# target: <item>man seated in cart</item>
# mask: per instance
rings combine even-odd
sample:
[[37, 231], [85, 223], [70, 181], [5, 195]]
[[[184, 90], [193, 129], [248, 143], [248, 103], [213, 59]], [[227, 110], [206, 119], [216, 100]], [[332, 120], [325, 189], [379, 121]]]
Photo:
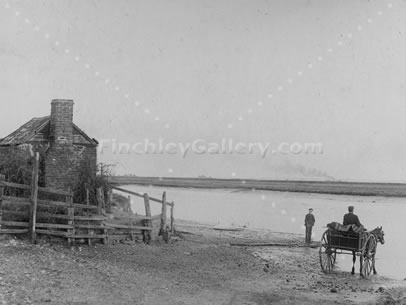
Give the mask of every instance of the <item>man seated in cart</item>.
[[353, 257], [351, 274], [355, 274], [355, 267], [356, 257], [358, 256], [360, 260], [360, 273], [362, 277], [368, 277], [372, 272], [376, 275], [375, 263], [375, 259], [377, 243], [385, 244], [384, 233], [380, 226], [369, 232], [362, 225], [357, 215], [354, 214], [354, 206], [348, 206], [348, 213], [344, 215], [343, 224], [336, 222], [332, 222], [327, 225], [328, 229], [323, 233], [319, 252], [320, 264], [323, 272], [328, 273], [332, 272], [336, 261], [336, 254], [346, 254], [346, 251], [351, 251]]
[[343, 225], [355, 225], [358, 227], [363, 227], [357, 215], [353, 213], [354, 211], [354, 206], [349, 206], [348, 209], [348, 213], [344, 215], [343, 221]]

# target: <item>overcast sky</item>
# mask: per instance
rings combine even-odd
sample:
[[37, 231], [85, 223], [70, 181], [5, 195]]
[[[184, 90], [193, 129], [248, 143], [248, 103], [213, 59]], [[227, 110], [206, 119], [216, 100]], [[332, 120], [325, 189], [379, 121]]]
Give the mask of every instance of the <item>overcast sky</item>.
[[[129, 1], [119, 0], [32, 1], [0, 0], [0, 92], [1, 104], [0, 137], [4, 137], [31, 118], [49, 115], [51, 99], [66, 98], [75, 100], [74, 122], [103, 145], [104, 149], [98, 154], [101, 162], [116, 164], [115, 172], [152, 176], [208, 176], [233, 178], [299, 178], [313, 175], [316, 169], [338, 179], [389, 181], [406, 181], [406, 126], [404, 119], [406, 112], [405, 86], [406, 78], [406, 1], [398, 1], [275, 0], [215, 1]], [[112, 143], [144, 143], [146, 139], [156, 142], [188, 144], [199, 139], [200, 143], [219, 143], [224, 139], [242, 143], [260, 142], [274, 150], [284, 143], [294, 144], [319, 143], [323, 144], [323, 154], [283, 153], [269, 154], [263, 158], [258, 154], [239, 154], [189, 153], [184, 158], [180, 153], [142, 154], [132, 151], [128, 154], [112, 153]]]

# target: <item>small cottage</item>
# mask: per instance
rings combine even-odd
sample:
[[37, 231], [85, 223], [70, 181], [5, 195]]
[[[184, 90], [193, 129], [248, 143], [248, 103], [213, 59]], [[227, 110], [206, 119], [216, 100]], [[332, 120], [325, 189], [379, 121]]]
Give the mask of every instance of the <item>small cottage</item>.
[[81, 167], [86, 163], [96, 174], [97, 162], [97, 147], [98, 143], [95, 139], [90, 137], [77, 126], [73, 122], [73, 108], [74, 104], [73, 100], [55, 99], [51, 103], [51, 112], [50, 116], [38, 118], [33, 118], [8, 136], [0, 140], [0, 151], [17, 147], [25, 150], [32, 155], [37, 151], [41, 153], [41, 175], [46, 187], [62, 189], [75, 185], [78, 179]]

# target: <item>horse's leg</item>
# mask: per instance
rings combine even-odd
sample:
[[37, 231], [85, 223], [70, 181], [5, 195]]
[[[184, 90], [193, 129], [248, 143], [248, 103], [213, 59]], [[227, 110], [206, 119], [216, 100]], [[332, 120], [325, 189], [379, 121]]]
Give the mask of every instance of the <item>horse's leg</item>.
[[372, 256], [372, 262], [373, 272], [376, 276], [377, 272], [375, 266], [375, 258], [377, 246], [377, 242], [375, 240], [374, 247], [374, 248]]
[[375, 268], [375, 254], [373, 254], [372, 259], [373, 272], [375, 276], [377, 273], [377, 272]]
[[353, 256], [353, 262], [351, 274], [354, 275], [355, 271], [354, 273], [355, 268], [354, 268], [356, 260], [356, 255], [354, 251], [352, 252]]
[[363, 262], [362, 255], [360, 255], [360, 270], [359, 271], [362, 276], [362, 268]]

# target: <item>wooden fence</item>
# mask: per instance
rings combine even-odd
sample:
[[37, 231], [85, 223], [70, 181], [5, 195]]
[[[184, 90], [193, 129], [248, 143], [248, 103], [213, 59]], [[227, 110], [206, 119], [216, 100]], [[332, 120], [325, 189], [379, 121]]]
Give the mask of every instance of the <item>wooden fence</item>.
[[[70, 244], [77, 238], [102, 239], [104, 243], [107, 237], [105, 225], [103, 223], [107, 218], [96, 212], [100, 210], [99, 206], [79, 204], [72, 202], [72, 192], [38, 187], [34, 189], [29, 198], [25, 197], [8, 196], [4, 195], [5, 188], [11, 188], [23, 190], [27, 190], [31, 187], [25, 185], [12, 183], [4, 181], [4, 176], [0, 176], [0, 233], [18, 234], [29, 233], [32, 241], [35, 242], [37, 234], [42, 234], [63, 237], [67, 238]], [[65, 197], [65, 201], [61, 201], [38, 199], [38, 193], [45, 193], [61, 197]], [[95, 229], [103, 231], [101, 234], [93, 234]], [[82, 233], [84, 229], [93, 231], [86, 234]], [[2, 220], [6, 216], [7, 221]], [[18, 221], [12, 219], [17, 217]]]
[[[165, 241], [168, 241], [169, 235], [170, 232], [174, 233], [174, 202], [168, 202], [166, 199], [166, 192], [163, 192], [162, 199], [158, 199], [150, 196], [146, 193], [143, 194], [115, 186], [111, 186], [112, 189], [132, 195], [143, 198], [145, 207], [145, 211], [146, 215], [144, 216], [139, 215], [131, 216], [115, 217], [119, 218], [131, 220], [141, 220], [145, 227], [151, 228], [151, 231], [144, 231], [144, 240], [150, 241], [155, 235], [154, 228], [159, 228], [159, 231], [157, 235], [161, 235]], [[161, 204], [161, 214], [156, 215], [152, 216], [151, 212], [150, 203], [151, 201]], [[167, 224], [167, 206], [170, 206], [170, 224]], [[159, 221], [159, 224], [156, 222]]]
[[[153, 231], [158, 228], [165, 241], [168, 241], [168, 227], [166, 223], [166, 205], [171, 206], [171, 222], [170, 229], [173, 230], [173, 210], [174, 204], [166, 202], [165, 192], [162, 200], [151, 198], [146, 194], [141, 194], [118, 188], [113, 188], [123, 192], [144, 198], [146, 215], [136, 215], [124, 214], [113, 218], [105, 212], [105, 201], [103, 189], [97, 189], [97, 205], [91, 205], [88, 199], [86, 204], [73, 203], [73, 194], [71, 190], [58, 190], [50, 188], [38, 187], [38, 164], [39, 158], [38, 153], [34, 163], [32, 181], [31, 185], [18, 184], [5, 181], [5, 177], [0, 174], [0, 233], [17, 234], [29, 234], [32, 242], [35, 242], [37, 234], [56, 236], [66, 238], [70, 244], [78, 240], [87, 240], [90, 245], [93, 240], [101, 240], [104, 244], [110, 241], [130, 238], [134, 240], [138, 234], [146, 243], [154, 238]], [[152, 216], [149, 204], [150, 200], [162, 203], [162, 214]], [[41, 198], [58, 198], [57, 200], [41, 199]], [[23, 194], [21, 197], [16, 194]]]

